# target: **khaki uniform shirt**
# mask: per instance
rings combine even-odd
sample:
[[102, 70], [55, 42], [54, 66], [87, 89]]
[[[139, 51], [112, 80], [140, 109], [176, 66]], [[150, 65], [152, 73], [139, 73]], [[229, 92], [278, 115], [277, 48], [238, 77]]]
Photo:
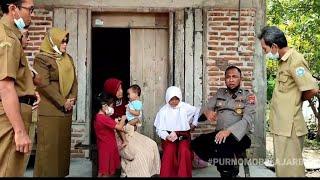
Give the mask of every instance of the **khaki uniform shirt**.
[[[76, 98], [78, 90], [78, 84], [76, 76], [76, 73], [74, 73], [74, 81], [71, 89], [67, 97], [63, 97], [60, 91], [59, 77], [59, 73], [58, 66], [55, 59], [52, 58], [41, 53], [36, 55], [34, 62], [34, 68], [40, 75], [42, 79], [41, 83], [37, 88], [41, 96], [41, 101], [39, 105], [39, 115], [46, 116], [62, 116], [60, 117], [68, 116], [72, 116], [72, 112], [65, 113], [61, 111], [68, 97], [69, 98]], [[75, 67], [72, 59], [70, 55], [71, 63], [75, 72]]]
[[270, 111], [270, 132], [278, 135], [290, 137], [291, 135], [292, 126], [294, 126], [296, 131], [296, 136], [301, 136], [307, 134], [307, 128], [302, 112], [302, 92], [313, 89], [318, 89], [316, 81], [312, 76], [309, 70], [307, 63], [303, 57], [303, 55], [299, 53], [294, 49], [290, 49], [280, 60], [279, 64], [279, 68], [277, 74], [276, 83], [271, 102]]
[[220, 88], [215, 95], [211, 98], [209, 100], [205, 107], [202, 108], [201, 111], [202, 112], [206, 109], [212, 110], [217, 112], [217, 125], [216, 130], [230, 130], [237, 140], [240, 141], [246, 133], [247, 134], [250, 130], [253, 130], [253, 124], [255, 112], [255, 96], [247, 90], [240, 88], [235, 94], [236, 97], [232, 97], [227, 88]]
[[[14, 24], [10, 23], [6, 16], [3, 16], [0, 21], [0, 80], [3, 80], [8, 77], [15, 79], [15, 88], [19, 97], [27, 95], [35, 95], [35, 87], [33, 83], [32, 74], [28, 66], [28, 63], [25, 57], [20, 41], [22, 35], [21, 33]], [[1, 102], [0, 105], [0, 115], [5, 113]]]

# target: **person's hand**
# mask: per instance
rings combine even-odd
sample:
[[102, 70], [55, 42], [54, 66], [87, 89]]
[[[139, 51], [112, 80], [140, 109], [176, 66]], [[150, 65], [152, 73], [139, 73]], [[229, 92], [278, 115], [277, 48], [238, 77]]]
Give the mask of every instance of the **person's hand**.
[[65, 111], [67, 111], [67, 112], [72, 110], [73, 108], [74, 98], [70, 99], [67, 99], [67, 100], [64, 105]]
[[36, 91], [35, 90], [35, 95], [37, 99], [33, 104], [32, 109], [33, 110], [37, 109], [39, 106], [39, 104], [41, 100], [41, 98], [38, 92]]
[[205, 110], [207, 111], [204, 111], [204, 113], [207, 119], [211, 122], [218, 120], [217, 119], [216, 113], [217, 115], [217, 113], [213, 111], [209, 110]]
[[216, 134], [215, 139], [216, 144], [220, 144], [225, 142], [226, 138], [231, 134], [231, 131], [227, 130], [222, 130]]
[[14, 139], [15, 137], [16, 151], [23, 153], [30, 153], [32, 149], [32, 144], [30, 139], [27, 133], [25, 132], [27, 131], [17, 131], [19, 132], [15, 132]]
[[73, 106], [74, 106], [76, 102], [76, 98], [70, 98], [70, 102], [72, 105]]
[[167, 137], [166, 139], [172, 142], [173, 142], [178, 138], [175, 132], [173, 130]]

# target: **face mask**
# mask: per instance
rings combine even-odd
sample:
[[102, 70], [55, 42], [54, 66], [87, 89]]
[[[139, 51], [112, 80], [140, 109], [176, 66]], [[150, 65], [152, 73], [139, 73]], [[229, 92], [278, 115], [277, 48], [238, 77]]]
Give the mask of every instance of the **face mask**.
[[20, 19], [14, 19], [14, 23], [15, 23], [19, 30], [23, 30], [26, 25], [25, 24], [19, 13], [18, 12], [19, 18]]
[[107, 108], [109, 109], [106, 111], [109, 111], [105, 113], [109, 115], [110, 115], [110, 116], [114, 114], [114, 108], [108, 106]]
[[270, 52], [266, 54], [266, 57], [272, 60], [279, 60], [279, 53], [278, 52], [275, 54], [273, 54], [270, 50]]

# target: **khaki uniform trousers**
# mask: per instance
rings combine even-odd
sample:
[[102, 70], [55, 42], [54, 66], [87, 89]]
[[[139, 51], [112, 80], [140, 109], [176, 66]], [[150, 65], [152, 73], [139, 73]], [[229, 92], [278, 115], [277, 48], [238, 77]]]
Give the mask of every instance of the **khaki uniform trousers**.
[[295, 129], [293, 124], [291, 133], [291, 137], [281, 136], [274, 134], [273, 137], [274, 148], [275, 158], [275, 164], [276, 176], [279, 177], [305, 177], [305, 167], [303, 161], [302, 153], [303, 149], [303, 145], [305, 136], [298, 136], [297, 137]]
[[[20, 177], [24, 176], [25, 168], [25, 163], [27, 160], [30, 154], [26, 154], [19, 152], [16, 151], [16, 148], [14, 138], [14, 131], [12, 126], [9, 120], [5, 114], [1, 115], [0, 116], [0, 171], [0, 177]], [[21, 103], [21, 112], [24, 123], [27, 133], [28, 133], [32, 117], [31, 112], [31, 106]]]

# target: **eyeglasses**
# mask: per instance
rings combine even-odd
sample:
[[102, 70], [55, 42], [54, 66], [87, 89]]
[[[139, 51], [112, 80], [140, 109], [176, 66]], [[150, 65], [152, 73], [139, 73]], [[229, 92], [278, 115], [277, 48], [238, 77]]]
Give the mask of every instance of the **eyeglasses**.
[[32, 14], [34, 10], [34, 6], [28, 7], [20, 6], [18, 7], [23, 8], [29, 10], [29, 13]]

